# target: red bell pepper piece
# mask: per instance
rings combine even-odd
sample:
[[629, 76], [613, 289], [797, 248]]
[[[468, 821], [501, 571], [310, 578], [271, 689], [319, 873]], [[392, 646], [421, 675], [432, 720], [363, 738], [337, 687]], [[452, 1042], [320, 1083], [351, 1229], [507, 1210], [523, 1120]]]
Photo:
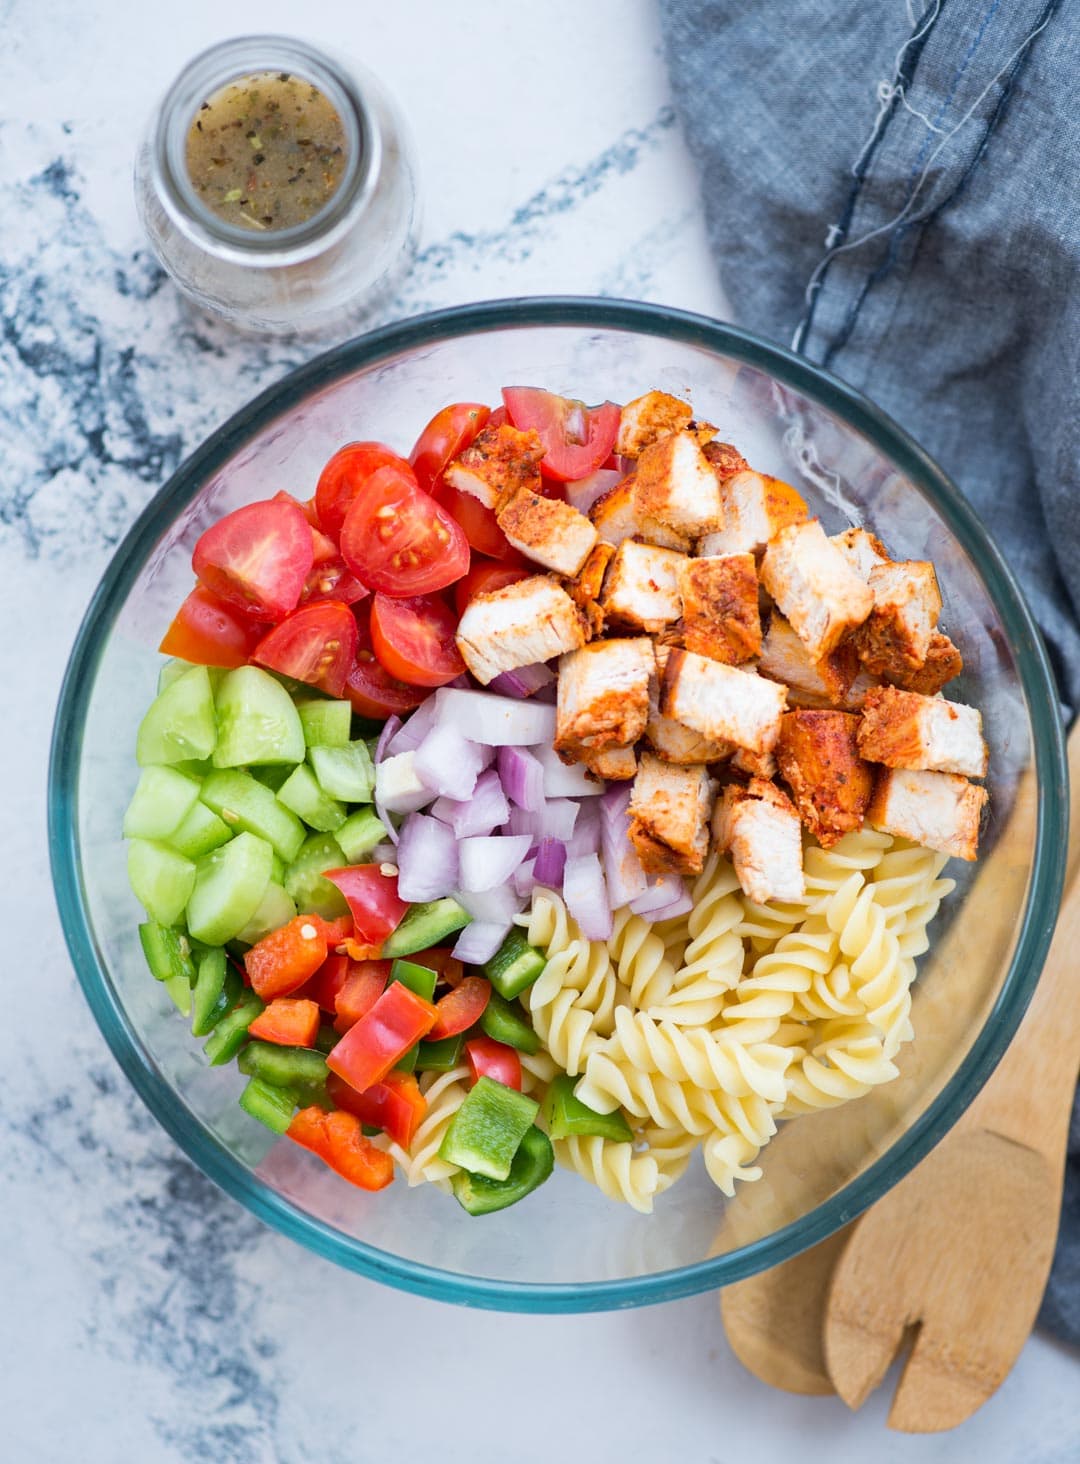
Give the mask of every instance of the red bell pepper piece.
[[315, 1001], [321, 1010], [332, 1016], [336, 1010], [336, 997], [346, 981], [349, 971], [349, 961], [346, 955], [330, 954], [314, 976], [295, 994], [299, 997]]
[[450, 947], [436, 947], [410, 956], [409, 960], [435, 971], [439, 974], [443, 982], [452, 987], [458, 986], [464, 978], [465, 972], [464, 964], [457, 958], [453, 956]]
[[249, 1035], [268, 1042], [287, 1046], [312, 1047], [316, 1039], [320, 1022], [319, 1005], [313, 1000], [291, 997], [280, 997], [272, 1000], [248, 1027]]
[[355, 940], [362, 944], [379, 945], [397, 928], [409, 905], [398, 896], [398, 874], [384, 875], [380, 866], [370, 864], [326, 871], [324, 877], [336, 885], [347, 901], [353, 919]]
[[337, 993], [334, 1026], [338, 1032], [345, 1033], [362, 1017], [366, 1015], [385, 990], [389, 979], [392, 962], [388, 960], [366, 960], [362, 961], [349, 961], [349, 970], [345, 982]]
[[383, 993], [366, 1014], [357, 1021], [327, 1055], [327, 1065], [358, 1092], [363, 1092], [374, 1083], [381, 1081], [407, 1051], [430, 1031], [436, 1019], [435, 1007], [415, 994], [400, 982], [393, 982]]
[[487, 1006], [491, 992], [491, 985], [485, 977], [469, 976], [463, 979], [459, 985], [444, 996], [436, 1004], [436, 1021], [429, 1034], [430, 1040], [434, 1041], [453, 1036], [466, 1030], [477, 1022]]
[[471, 1072], [471, 1087], [481, 1076], [486, 1076], [499, 1083], [520, 1092], [522, 1087], [522, 1069], [519, 1052], [513, 1048], [486, 1036], [480, 1036], [465, 1043], [465, 1051]]
[[352, 936], [353, 924], [351, 915], [343, 915], [329, 921], [318, 915], [313, 915], [308, 917], [323, 933], [327, 941], [328, 946], [332, 951], [343, 944]]
[[305, 915], [299, 915], [255, 944], [245, 955], [244, 964], [252, 986], [258, 996], [268, 1002], [277, 997], [293, 994], [310, 979], [327, 958], [327, 941], [319, 923]]
[[327, 1112], [317, 1107], [308, 1107], [295, 1114], [287, 1131], [289, 1137], [316, 1154], [342, 1177], [364, 1190], [375, 1191], [386, 1187], [393, 1179], [393, 1161], [390, 1155], [375, 1147], [362, 1133], [361, 1120], [354, 1114], [342, 1111]]
[[394, 1069], [380, 1082], [374, 1084], [363, 1093], [358, 1093], [336, 1074], [331, 1072], [327, 1081], [328, 1092], [338, 1107], [357, 1116], [364, 1124], [381, 1128], [392, 1140], [407, 1150], [427, 1109], [427, 1103], [413, 1074]]

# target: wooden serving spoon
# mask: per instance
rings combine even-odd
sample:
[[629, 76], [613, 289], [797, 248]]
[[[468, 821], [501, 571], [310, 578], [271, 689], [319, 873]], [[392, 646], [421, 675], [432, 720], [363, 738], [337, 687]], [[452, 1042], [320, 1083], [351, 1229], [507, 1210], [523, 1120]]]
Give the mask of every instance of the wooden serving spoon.
[[[800, 1393], [838, 1393], [856, 1408], [881, 1380], [906, 1335], [917, 1329], [917, 1341], [898, 1388], [889, 1423], [900, 1430], [923, 1431], [949, 1427], [969, 1416], [1001, 1383], [1031, 1329], [1047, 1279], [1059, 1215], [1069, 1116], [1080, 1058], [1080, 974], [1071, 954], [1080, 949], [1080, 889], [1074, 888], [1080, 850], [1080, 731], [1069, 736], [1071, 827], [1065, 903], [1043, 977], [1014, 1042], [986, 1087], [939, 1147], [868, 1213], [814, 1249], [721, 1292], [721, 1309], [729, 1341], [742, 1363], [770, 1384]], [[1001, 839], [990, 860], [1008, 845]]]

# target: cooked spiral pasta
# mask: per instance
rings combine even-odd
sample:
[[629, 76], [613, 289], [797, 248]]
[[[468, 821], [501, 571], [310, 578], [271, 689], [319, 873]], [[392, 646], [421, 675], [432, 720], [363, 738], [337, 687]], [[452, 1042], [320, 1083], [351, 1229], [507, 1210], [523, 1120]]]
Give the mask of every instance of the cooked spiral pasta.
[[899, 938], [901, 955], [914, 958], [928, 950], [927, 926], [937, 913], [941, 900], [955, 888], [955, 881], [937, 877], [947, 861], [945, 855], [899, 840], [880, 860], [872, 875], [875, 902], [884, 910], [889, 929]]
[[825, 1035], [812, 1052], [793, 1065], [789, 1078], [790, 1091], [780, 1116], [789, 1117], [838, 1104], [865, 1095], [873, 1087], [889, 1081], [899, 1075], [896, 1065], [884, 1055], [881, 1037], [868, 1024], [838, 1022], [824, 1024]]
[[840, 950], [848, 959], [852, 980], [868, 1021], [881, 1035], [883, 1055], [892, 1059], [902, 1043], [913, 1036], [909, 1018], [911, 1003], [910, 986], [915, 974], [914, 961], [901, 955], [898, 936], [889, 928], [885, 912], [875, 899], [876, 886], [865, 884], [860, 874], [854, 873], [826, 904], [826, 919], [839, 938]]
[[633, 1143], [616, 1141], [597, 1136], [586, 1137], [573, 1136], [555, 1142], [553, 1146], [557, 1160], [594, 1184], [610, 1198], [624, 1201], [640, 1213], [652, 1213], [654, 1196], [668, 1186], [663, 1183], [664, 1177], [656, 1159], [647, 1152], [637, 1153]]
[[892, 836], [865, 827], [859, 831], [845, 835], [827, 851], [813, 844], [804, 851], [804, 866], [806, 889], [806, 901], [808, 913], [817, 913], [823, 900], [832, 894], [856, 871], [866, 876], [877, 867], [893, 843]]
[[722, 1031], [746, 1043], [769, 1042], [782, 1020], [792, 1012], [798, 999], [809, 990], [814, 979], [822, 976], [834, 966], [839, 939], [822, 916], [812, 916], [796, 929], [779, 938], [771, 950], [757, 957], [749, 975], [741, 981], [725, 1002], [720, 1023], [714, 1030]]
[[664, 941], [643, 918], [624, 908], [615, 913], [613, 924], [613, 933], [606, 945], [619, 982], [627, 989], [631, 1003], [640, 1009], [666, 1001], [675, 978], [675, 967], [667, 955]]
[[654, 1020], [667, 1020], [681, 1026], [708, 1026], [721, 1011], [729, 990], [739, 981], [744, 959], [742, 940], [734, 933], [743, 913], [737, 893], [738, 883], [730, 862], [713, 852], [691, 890], [695, 906], [686, 918], [687, 940], [679, 969], [673, 972], [667, 996], [634, 1001], [634, 1005], [647, 1011]]

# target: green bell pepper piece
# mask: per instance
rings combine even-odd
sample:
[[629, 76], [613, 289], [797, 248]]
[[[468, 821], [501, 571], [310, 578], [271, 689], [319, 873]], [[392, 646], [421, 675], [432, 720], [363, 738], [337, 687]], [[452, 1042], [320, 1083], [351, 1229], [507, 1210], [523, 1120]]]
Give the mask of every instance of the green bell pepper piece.
[[435, 1041], [422, 1041], [418, 1044], [417, 1051], [416, 1067], [421, 1071], [447, 1072], [459, 1065], [465, 1034], [463, 1033], [448, 1038]]
[[239, 1054], [237, 1065], [242, 1073], [293, 1094], [300, 1106], [305, 1107], [313, 1104], [325, 1108], [331, 1106], [325, 1087], [328, 1070], [323, 1054], [313, 1049], [284, 1046], [251, 1039]]
[[469, 1214], [476, 1216], [492, 1213], [516, 1203], [537, 1188], [549, 1178], [555, 1165], [551, 1142], [539, 1128], [532, 1126], [526, 1130], [511, 1164], [509, 1175], [504, 1181], [498, 1181], [462, 1170], [451, 1177], [451, 1185], [456, 1199]]
[[243, 990], [243, 981], [221, 947], [212, 947], [200, 956], [193, 996], [192, 1019], [192, 1033], [196, 1036], [207, 1036], [235, 1005]]
[[579, 1080], [566, 1074], [558, 1074], [550, 1085], [543, 1104], [543, 1118], [551, 1138], [556, 1141], [574, 1136], [597, 1136], [617, 1142], [632, 1142], [633, 1134], [624, 1115], [618, 1109], [609, 1114], [600, 1114], [589, 1108], [574, 1095], [574, 1088]]
[[154, 921], [148, 921], [139, 925], [138, 930], [140, 942], [150, 970], [156, 980], [166, 982], [178, 978], [185, 978], [190, 986], [195, 982], [196, 976], [189, 938], [179, 928], [162, 925]]
[[433, 1002], [438, 976], [434, 970], [407, 960], [397, 959], [392, 962], [389, 983], [399, 982], [429, 1003]]
[[508, 1001], [518, 996], [539, 977], [547, 964], [543, 954], [528, 943], [520, 929], [515, 927], [507, 936], [499, 950], [484, 966], [484, 972], [496, 992]]
[[468, 1093], [447, 1129], [439, 1148], [439, 1157], [462, 1168], [494, 1180], [505, 1180], [510, 1176], [512, 1162], [525, 1133], [533, 1124], [540, 1106], [532, 1099], [483, 1075]]
[[291, 1092], [274, 1086], [257, 1077], [251, 1077], [238, 1099], [240, 1107], [278, 1135], [284, 1134], [289, 1127], [296, 1105], [295, 1095]]
[[525, 1019], [516, 1002], [511, 1004], [493, 990], [479, 1022], [481, 1030], [492, 1039], [515, 1048], [528, 1054], [536, 1054], [540, 1049], [540, 1039]]
[[253, 991], [246, 990], [235, 1008], [219, 1021], [204, 1045], [204, 1049], [210, 1065], [222, 1065], [231, 1060], [248, 1040], [247, 1029], [250, 1024], [264, 1009], [264, 1004]]

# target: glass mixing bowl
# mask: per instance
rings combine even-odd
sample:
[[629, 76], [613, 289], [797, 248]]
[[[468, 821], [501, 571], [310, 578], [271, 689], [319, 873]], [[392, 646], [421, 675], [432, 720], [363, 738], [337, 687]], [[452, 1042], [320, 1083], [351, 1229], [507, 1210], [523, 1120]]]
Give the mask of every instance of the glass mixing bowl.
[[[786, 351], [705, 318], [643, 304], [553, 299], [496, 302], [437, 313], [375, 331], [321, 356], [263, 393], [200, 446], [153, 500], [122, 543], [90, 606], [69, 664], [56, 720], [49, 788], [52, 866], [66, 938], [86, 997], [117, 1060], [158, 1120], [202, 1170], [266, 1222], [348, 1268], [444, 1301], [534, 1312], [593, 1310], [667, 1300], [717, 1287], [778, 1263], [837, 1229], [903, 1177], [954, 1122], [988, 1076], [1016, 1028], [1036, 982], [1057, 913], [1065, 848], [1064, 757], [1055, 695], [1041, 640], [1001, 553], [952, 483], [899, 428], [851, 388]], [[155, 687], [158, 640], [191, 582], [190, 553], [199, 533], [224, 512], [282, 489], [309, 497], [322, 462], [345, 440], [374, 436], [406, 448], [436, 409], [455, 399], [497, 401], [501, 385], [524, 381], [590, 400], [625, 400], [655, 386], [683, 395], [760, 469], [796, 483], [831, 532], [856, 519], [882, 536], [895, 556], [934, 560], [945, 599], [943, 623], [962, 648], [966, 667], [953, 695], [982, 709], [991, 748], [990, 811], [979, 864], [949, 869], [961, 883], [940, 914], [914, 993], [915, 1041], [902, 1050], [900, 1079], [849, 1105], [787, 1123], [763, 1154], [764, 1177], [728, 1202], [694, 1169], [644, 1216], [608, 1200], [576, 1175], [560, 1172], [524, 1204], [482, 1220], [471, 1219], [442, 1191], [398, 1183], [376, 1196], [355, 1190], [289, 1141], [277, 1141], [236, 1106], [243, 1079], [234, 1068], [211, 1069], [162, 989], [148, 976], [135, 930], [141, 913], [127, 885], [120, 819], [136, 778], [133, 733]]]

